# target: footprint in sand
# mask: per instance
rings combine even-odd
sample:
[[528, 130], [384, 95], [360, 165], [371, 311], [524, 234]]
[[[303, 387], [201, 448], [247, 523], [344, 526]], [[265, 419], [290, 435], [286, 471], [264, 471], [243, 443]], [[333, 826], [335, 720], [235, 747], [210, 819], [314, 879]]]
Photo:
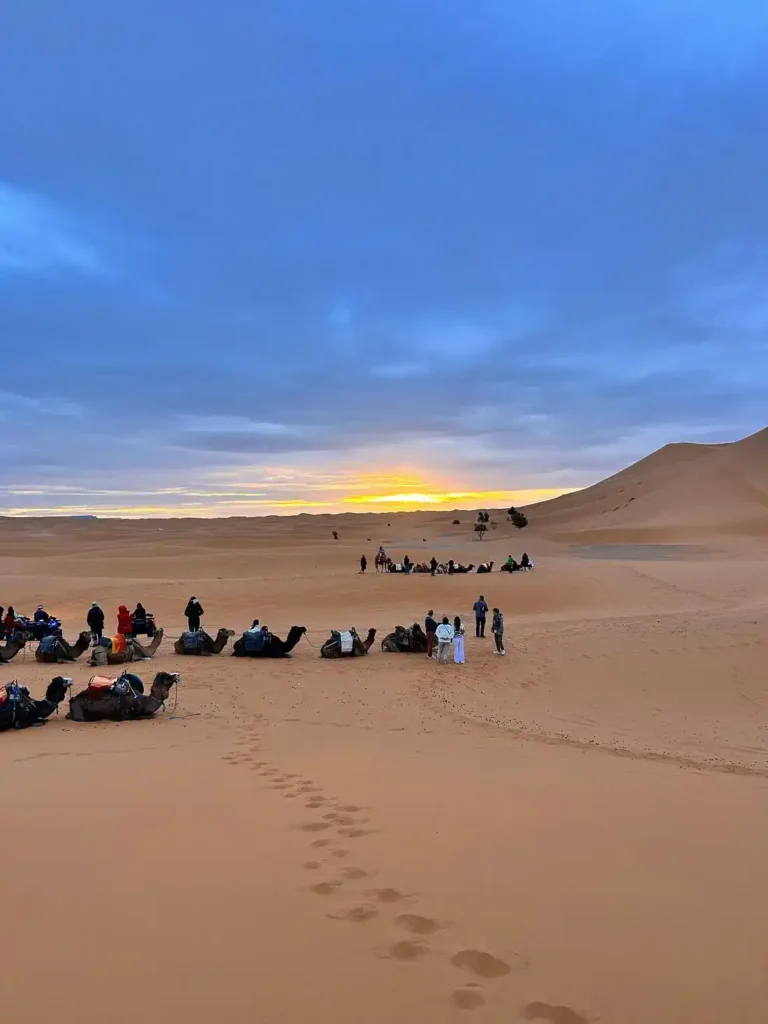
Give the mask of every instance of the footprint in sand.
[[[320, 797], [309, 800], [305, 803], [305, 807], [312, 809], [316, 809], [322, 807], [325, 802], [325, 798]], [[301, 796], [301, 790], [296, 794]]]
[[371, 829], [358, 828], [354, 827], [344, 827], [337, 829], [338, 834], [345, 837], [345, 838], [354, 839], [360, 838], [374, 833], [375, 830]]
[[361, 868], [350, 866], [342, 869], [342, 875], [345, 879], [352, 880], [359, 880], [369, 876], [369, 872]]
[[450, 995], [450, 1000], [453, 1005], [459, 1009], [466, 1011], [476, 1010], [485, 1005], [486, 1001], [485, 997], [478, 986], [468, 986], [456, 990]]
[[339, 810], [346, 813], [356, 813], [364, 809], [356, 805], [347, 804], [345, 805], [340, 805]]
[[350, 851], [343, 849], [338, 849], [333, 851], [332, 856], [339, 858], [344, 858], [349, 856]]
[[321, 863], [316, 861], [307, 861], [302, 865], [304, 869], [309, 870], [316, 870], [321, 867]]
[[379, 888], [366, 891], [366, 895], [376, 899], [382, 903], [391, 904], [396, 903], [408, 898], [408, 895], [400, 892], [392, 888]]
[[407, 939], [396, 942], [388, 948], [387, 955], [402, 962], [412, 962], [421, 958], [429, 953], [429, 947], [423, 943], [413, 940]]
[[545, 1021], [549, 1024], [589, 1024], [588, 1019], [568, 1006], [560, 1005], [554, 1005], [542, 1002], [531, 1002], [523, 1009], [522, 1016], [528, 1021]]
[[318, 895], [331, 895], [343, 884], [339, 881], [323, 881], [310, 886], [310, 891]]
[[436, 920], [415, 914], [401, 914], [395, 920], [395, 924], [399, 927], [414, 934], [426, 936], [434, 934], [446, 926]]
[[362, 905], [353, 907], [346, 911], [338, 914], [328, 914], [327, 917], [334, 920], [341, 920], [350, 921], [356, 923], [365, 923], [373, 919], [378, 915], [378, 911], [374, 908], [369, 906]]
[[451, 964], [455, 967], [469, 972], [484, 978], [496, 978], [508, 975], [511, 970], [510, 964], [486, 952], [473, 949], [466, 949], [458, 952], [451, 958]]
[[316, 832], [325, 830], [331, 827], [329, 823], [320, 821], [321, 822], [309, 822], [299, 826], [296, 826], [301, 830], [307, 832]]
[[317, 839], [310, 844], [314, 847], [319, 848], [327, 847], [331, 844], [331, 840], [327, 839]]

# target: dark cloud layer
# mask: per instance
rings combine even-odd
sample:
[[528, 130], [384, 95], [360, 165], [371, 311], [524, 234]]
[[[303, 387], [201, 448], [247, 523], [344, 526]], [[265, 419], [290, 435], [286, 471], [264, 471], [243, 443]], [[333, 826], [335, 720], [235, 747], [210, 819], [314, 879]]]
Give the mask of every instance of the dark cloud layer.
[[221, 467], [340, 462], [362, 447], [391, 460], [399, 447], [434, 473], [429, 447], [452, 443], [453, 469], [472, 485], [492, 486], [494, 464], [535, 487], [543, 477], [579, 485], [670, 438], [731, 438], [766, 425], [768, 206], [762, 199], [768, 155], [768, 10], [757, 0], [737, 0], [724, 19], [706, 0], [595, 2], [582, 18], [563, 0], [532, 5], [414, 0], [285, 0], [247, 5], [138, 0], [133, 5], [29, 0], [14, 15], [0, 45], [6, 95], [15, 98], [0, 111], [0, 306], [5, 394], [0, 410], [9, 483], [56, 483], [64, 475], [86, 482], [108, 469], [127, 489], [146, 490], [168, 469], [202, 478]]

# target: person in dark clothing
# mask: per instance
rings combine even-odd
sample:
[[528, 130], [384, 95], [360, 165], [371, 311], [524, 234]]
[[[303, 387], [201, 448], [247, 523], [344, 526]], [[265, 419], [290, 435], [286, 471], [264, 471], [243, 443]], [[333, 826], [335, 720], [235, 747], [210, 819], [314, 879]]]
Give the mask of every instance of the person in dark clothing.
[[431, 576], [435, 576], [438, 565], [437, 559], [434, 555], [430, 561]]
[[0, 639], [3, 639], [5, 635], [4, 616], [4, 608], [0, 605]]
[[448, 572], [449, 576], [454, 574], [455, 563], [453, 559], [449, 559], [448, 566]]
[[104, 612], [95, 601], [88, 611], [86, 619], [89, 628], [94, 636], [102, 639], [105, 620]]
[[501, 655], [505, 655], [504, 641], [503, 637], [504, 631], [504, 624], [503, 615], [497, 607], [493, 609], [492, 631], [494, 636], [496, 648], [495, 653]]
[[522, 569], [526, 569], [531, 567], [531, 563], [527, 552], [524, 552], [521, 557], [520, 568]]
[[365, 555], [362, 555], [360, 561], [361, 573], [365, 574], [367, 567], [367, 559]]
[[34, 614], [33, 618], [34, 622], [48, 622], [50, 617], [48, 613], [44, 610], [43, 606], [38, 606]]
[[486, 618], [488, 610], [488, 606], [482, 594], [473, 607], [475, 615], [476, 625], [476, 637], [484, 639], [485, 633]]
[[425, 619], [425, 631], [427, 638], [427, 656], [432, 658], [432, 653], [434, 646], [437, 627], [437, 623], [434, 617], [434, 610], [429, 610]]
[[204, 613], [202, 606], [196, 597], [191, 597], [187, 605], [184, 613], [188, 621], [188, 627], [190, 631], [195, 632], [200, 630], [201, 618]]
[[142, 620], [146, 620], [147, 616], [147, 613], [142, 604], [139, 601], [133, 614], [134, 619]]
[[406, 574], [410, 574], [412, 564], [410, 560], [408, 555], [406, 554], [403, 560], [403, 566]]

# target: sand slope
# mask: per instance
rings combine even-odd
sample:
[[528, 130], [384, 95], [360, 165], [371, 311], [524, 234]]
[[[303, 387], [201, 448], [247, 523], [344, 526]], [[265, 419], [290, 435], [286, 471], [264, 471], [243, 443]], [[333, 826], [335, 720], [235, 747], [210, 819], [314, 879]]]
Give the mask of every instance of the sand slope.
[[691, 444], [670, 444], [611, 477], [583, 490], [532, 506], [527, 511], [536, 528], [557, 539], [569, 539], [569, 534], [587, 535], [642, 540], [694, 539], [716, 533], [728, 535], [768, 536], [768, 433], [767, 429], [734, 443], [713, 445]]

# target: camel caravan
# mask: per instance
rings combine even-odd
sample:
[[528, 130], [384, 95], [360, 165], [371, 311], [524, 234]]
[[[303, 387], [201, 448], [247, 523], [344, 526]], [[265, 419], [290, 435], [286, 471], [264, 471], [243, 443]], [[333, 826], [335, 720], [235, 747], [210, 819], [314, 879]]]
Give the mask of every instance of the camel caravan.
[[[430, 561], [413, 562], [406, 553], [401, 562], [396, 562], [380, 547], [374, 558], [374, 564], [376, 572], [401, 574], [456, 575], [471, 573], [486, 574], [494, 570], [494, 561], [485, 561], [478, 564], [472, 563], [466, 565], [453, 559], [441, 562], [433, 556]], [[499, 570], [504, 572], [531, 571], [535, 566], [525, 551], [519, 562], [510, 554]], [[361, 571], [365, 573], [366, 559], [364, 555], [361, 559]]]

